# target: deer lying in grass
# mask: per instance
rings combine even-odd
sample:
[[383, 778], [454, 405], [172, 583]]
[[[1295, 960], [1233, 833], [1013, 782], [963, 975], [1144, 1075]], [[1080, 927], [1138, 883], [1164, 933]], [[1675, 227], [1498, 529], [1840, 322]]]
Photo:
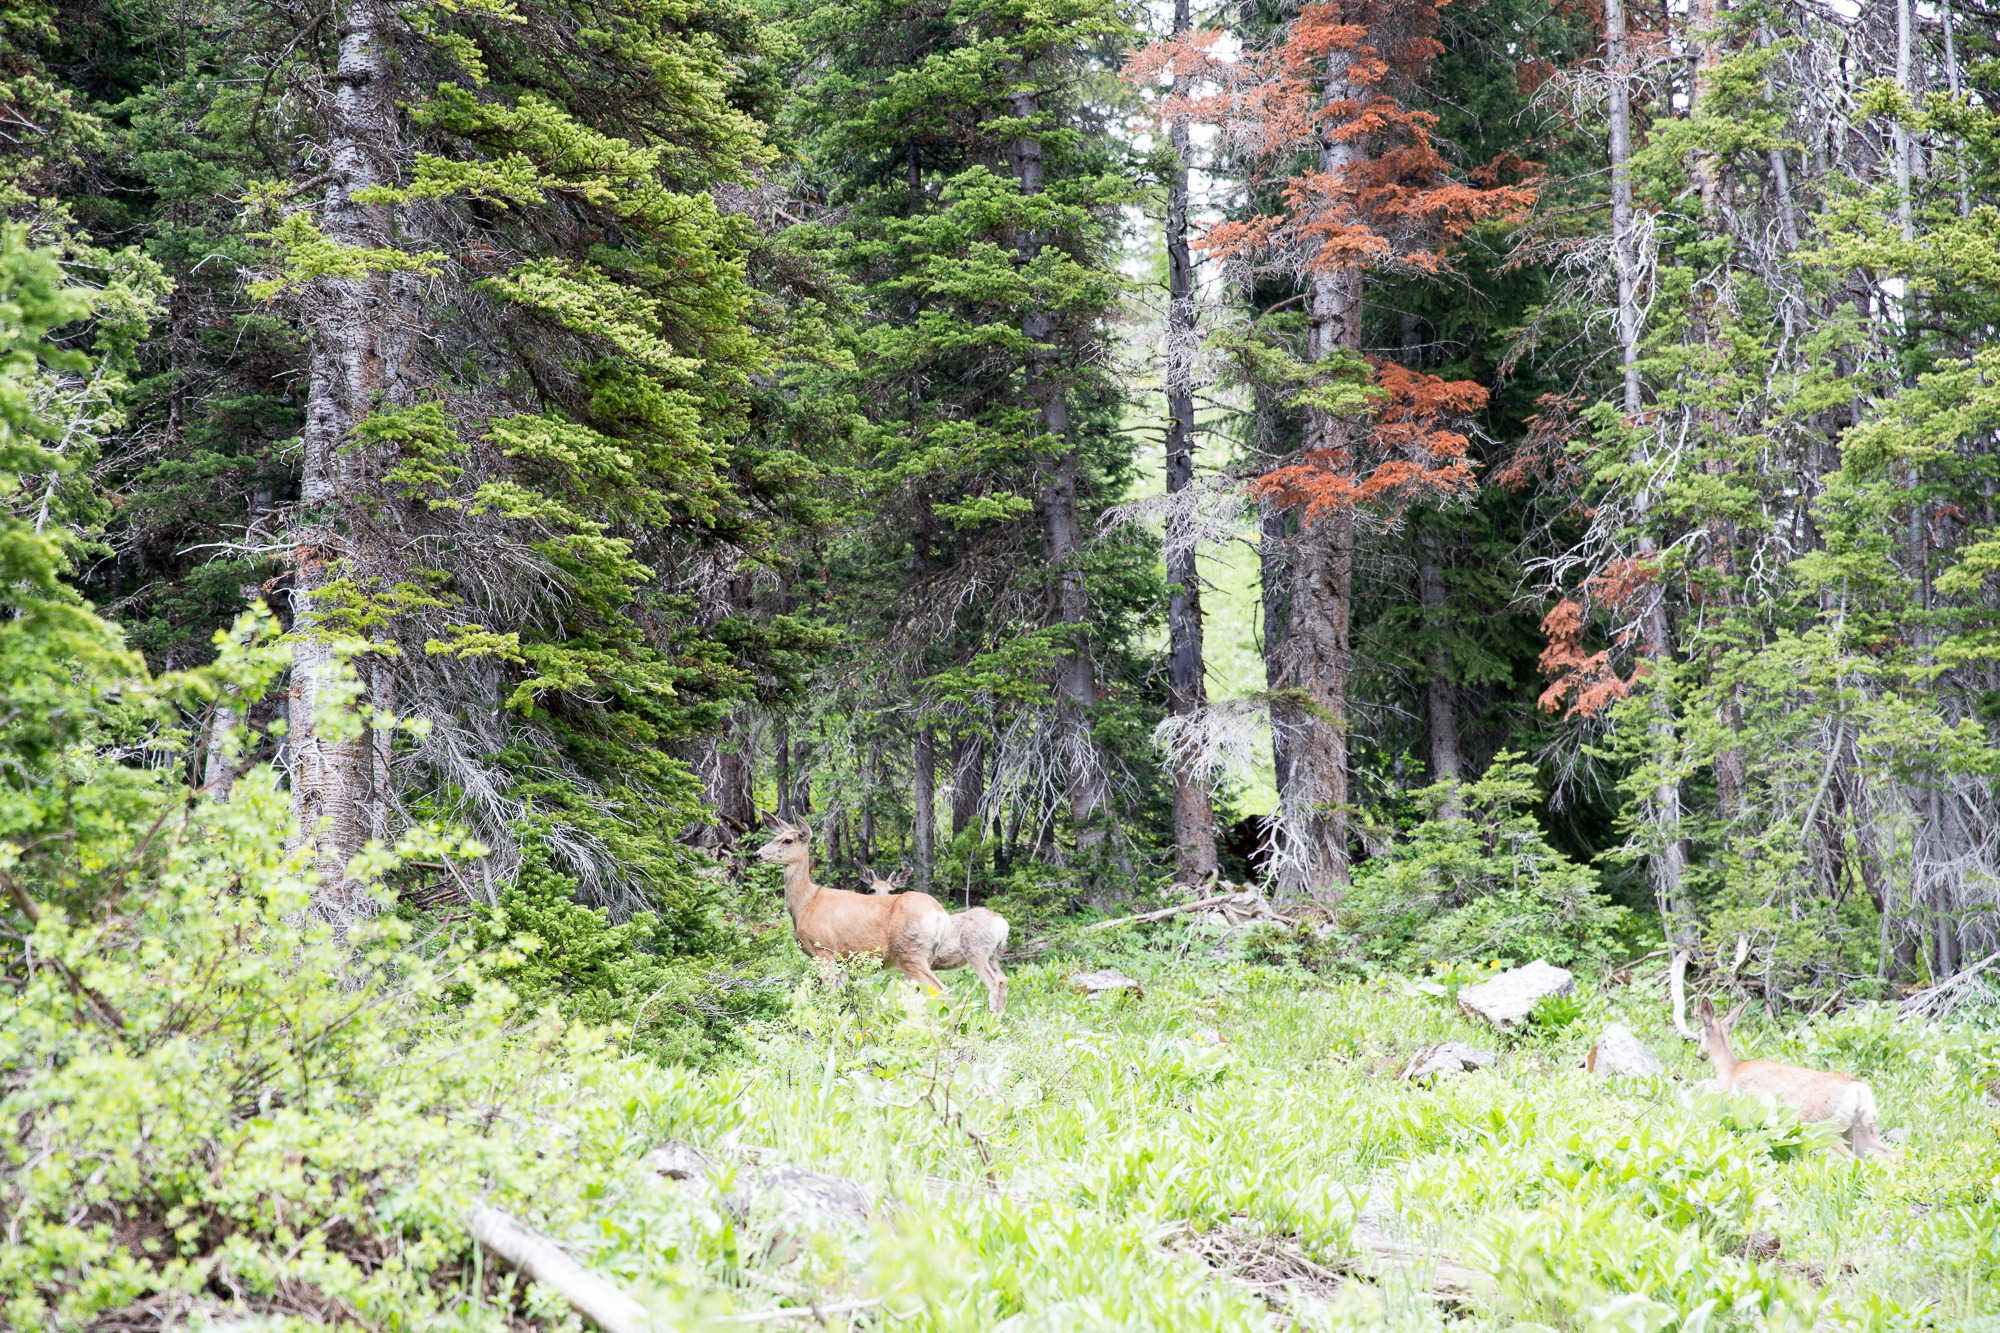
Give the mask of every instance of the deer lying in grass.
[[[757, 851], [760, 861], [782, 865], [786, 906], [799, 947], [820, 961], [831, 983], [838, 985], [838, 961], [845, 956], [871, 955], [900, 970], [905, 976], [935, 992], [944, 990], [932, 967], [961, 965], [965, 961], [961, 930], [938, 901], [924, 893], [862, 894], [820, 886], [810, 876], [810, 829], [803, 824], [780, 826], [771, 841]], [[997, 1013], [1004, 1006], [1004, 981], [998, 994], [988, 979], [989, 999]], [[1004, 941], [1006, 924], [1001, 922], [999, 936]], [[939, 961], [957, 956], [958, 962]]]
[[1831, 1122], [1843, 1128], [1849, 1149], [1855, 1157], [1896, 1156], [1896, 1150], [1880, 1137], [1875, 1100], [1868, 1084], [1843, 1073], [1813, 1070], [1766, 1060], [1740, 1060], [1734, 1052], [1728, 1035], [1745, 1008], [1741, 1004], [1726, 1017], [1718, 1018], [1711, 1000], [1703, 996], [1697, 1012], [1702, 1024], [1697, 1051], [1715, 1067], [1714, 1085], [1718, 1090], [1742, 1093], [1789, 1107], [1808, 1123]]
[[[972, 907], [963, 913], [949, 915], [949, 929], [932, 959], [933, 969], [940, 971], [969, 966], [986, 986], [990, 1008], [996, 1015], [1004, 1012], [1008, 983], [997, 962], [997, 956], [1004, 947], [1010, 928], [1005, 918], [985, 907]], [[907, 869], [886, 878], [864, 865], [862, 869], [875, 895], [888, 895], [908, 880]]]

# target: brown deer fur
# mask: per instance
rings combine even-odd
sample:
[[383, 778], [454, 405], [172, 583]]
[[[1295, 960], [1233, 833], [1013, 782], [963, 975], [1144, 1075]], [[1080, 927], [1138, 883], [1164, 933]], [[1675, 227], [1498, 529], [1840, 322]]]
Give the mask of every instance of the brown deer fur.
[[786, 906], [799, 947], [820, 961], [831, 983], [838, 985], [838, 960], [853, 955], [870, 955], [898, 968], [904, 975], [935, 992], [944, 989], [932, 969], [932, 961], [950, 930], [948, 912], [929, 894], [907, 893], [884, 896], [827, 888], [813, 881], [810, 870], [810, 829], [803, 825], [781, 825], [771, 841], [757, 851], [759, 860], [782, 865]]
[[[932, 969], [940, 971], [969, 966], [986, 986], [991, 1011], [996, 1014], [1004, 1013], [1007, 990], [1007, 981], [997, 962], [997, 956], [1004, 947], [1010, 928], [1005, 918], [985, 907], [973, 907], [963, 913], [949, 915], [949, 929], [931, 960]], [[870, 879], [872, 894], [885, 895], [894, 891], [907, 876], [906, 871], [887, 878], [863, 865], [863, 872]]]
[[1725, 1018], [1718, 1018], [1712, 1002], [1704, 996], [1698, 1009], [1702, 1025], [1698, 1050], [1715, 1068], [1714, 1086], [1721, 1090], [1738, 1092], [1789, 1107], [1808, 1123], [1831, 1122], [1843, 1127], [1848, 1145], [1855, 1157], [1894, 1156], [1896, 1151], [1879, 1136], [1875, 1100], [1868, 1084], [1843, 1073], [1813, 1070], [1771, 1061], [1738, 1059], [1731, 1045], [1728, 1034], [1743, 1011], [1741, 1004]]

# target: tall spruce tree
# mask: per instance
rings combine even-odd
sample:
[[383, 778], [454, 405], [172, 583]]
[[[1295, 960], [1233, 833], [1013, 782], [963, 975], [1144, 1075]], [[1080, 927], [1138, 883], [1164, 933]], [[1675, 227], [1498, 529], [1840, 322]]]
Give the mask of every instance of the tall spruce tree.
[[[1113, 266], [1119, 208], [1133, 193], [1094, 82], [1114, 62], [1127, 33], [1117, 7], [1099, 0], [954, 4], [869, 0], [803, 9], [796, 32], [810, 53], [798, 116], [818, 178], [841, 216], [835, 241], [865, 296], [856, 362], [870, 417], [858, 529], [839, 554], [851, 635], [866, 655], [858, 699], [901, 715], [923, 794], [937, 728], [959, 735], [955, 753], [982, 757], [996, 781], [953, 764], [954, 797], [978, 783], [990, 812], [1003, 800], [1023, 806], [1033, 845], [1054, 850], [1057, 809], [1086, 862], [1106, 853], [1116, 820], [1105, 698], [1127, 669], [1133, 585], [1145, 583], [1144, 556], [1129, 540], [1091, 541], [1096, 515], [1124, 489], [1130, 453], [1115, 432], [1121, 396], [1107, 369], [1108, 323], [1122, 288]], [[930, 800], [915, 805], [920, 848], [933, 845]], [[954, 808], [960, 829], [979, 822], [972, 809]]]
[[[135, 611], [161, 654], [200, 654], [209, 627], [261, 592], [285, 613], [296, 656], [284, 757], [302, 822], [316, 842], [326, 912], [345, 920], [369, 907], [343, 885], [350, 856], [411, 818], [461, 819], [497, 850], [495, 886], [505, 886], [523, 837], [539, 842], [588, 897], [629, 907], [696, 892], [673, 840], [703, 817], [699, 789], [669, 747], [716, 724], [729, 702], [757, 686], [756, 659], [811, 646], [789, 627], [712, 613], [697, 596], [715, 550], [761, 551], [789, 515], [768, 496], [800, 482], [800, 468], [768, 464], [789, 446], [783, 385], [756, 376], [812, 338], [790, 315], [801, 283], [759, 282], [780, 266], [755, 216], [767, 148], [756, 120], [759, 20], [735, 5], [477, 6], [349, 3], [332, 12], [211, 2], [194, 25], [167, 23], [145, 5], [102, 0], [64, 24], [55, 56], [106, 112], [107, 137], [75, 179], [82, 223], [147, 245], [178, 279], [169, 336], [155, 340], [130, 449], [108, 480], [129, 496], [96, 585]], [[355, 664], [360, 697], [320, 697], [338, 657]]]

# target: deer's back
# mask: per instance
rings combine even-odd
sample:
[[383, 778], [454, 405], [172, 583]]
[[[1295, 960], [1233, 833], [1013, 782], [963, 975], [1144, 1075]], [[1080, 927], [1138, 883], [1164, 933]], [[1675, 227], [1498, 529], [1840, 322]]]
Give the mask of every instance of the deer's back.
[[864, 894], [824, 887], [809, 901], [795, 925], [795, 936], [807, 951], [822, 950], [842, 955], [868, 954], [887, 959], [915, 950], [926, 957], [942, 931], [947, 915], [942, 906], [928, 894], [912, 892], [893, 895]]
[[1816, 1070], [1765, 1060], [1740, 1061], [1725, 1085], [1729, 1090], [1775, 1101], [1794, 1110], [1806, 1122], [1834, 1121], [1849, 1124], [1869, 1100], [1867, 1085], [1847, 1074]]
[[948, 927], [939, 945], [932, 965], [940, 970], [965, 966], [975, 956], [989, 957], [1004, 947], [1010, 928], [1005, 918], [985, 907], [975, 907], [949, 917]]

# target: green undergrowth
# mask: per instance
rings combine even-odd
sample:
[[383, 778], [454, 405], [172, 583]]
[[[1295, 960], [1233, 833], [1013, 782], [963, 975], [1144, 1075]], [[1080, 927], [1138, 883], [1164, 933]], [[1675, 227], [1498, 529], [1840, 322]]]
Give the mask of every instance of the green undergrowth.
[[[1460, 1019], [1443, 988], [1394, 977], [1327, 980], [1295, 966], [1251, 963], [1184, 925], [1013, 968], [1010, 1012], [990, 1017], [966, 973], [935, 999], [875, 972], [831, 994], [787, 950], [766, 962], [793, 985], [782, 1014], [752, 1023], [742, 1050], [700, 1068], [663, 1064], [548, 1007], [530, 1014], [500, 978], [519, 962], [428, 945], [421, 964], [392, 920], [359, 942], [370, 965], [341, 979], [337, 945], [299, 922], [300, 883], [279, 839], [282, 794], [254, 774], [227, 804], [199, 804], [140, 920], [118, 935], [75, 931], [45, 915], [35, 946], [76, 972], [38, 971], [9, 1014], [5, 1211], [14, 1220], [0, 1275], [12, 1326], [82, 1328], [137, 1315], [194, 1325], [251, 1314], [271, 1326], [456, 1329], [576, 1325], [556, 1298], [495, 1271], [467, 1241], [465, 1213], [480, 1202], [510, 1210], [643, 1298], [669, 1328], [702, 1328], [712, 1316], [819, 1304], [834, 1324], [927, 1330], [1542, 1327], [1562, 1329], [1967, 1328], [2000, 1314], [2000, 1040], [1982, 1031], [1919, 1029], [1866, 1009], [1792, 1029], [1746, 1028], [1745, 1051], [1841, 1067], [1872, 1079], [1888, 1125], [1909, 1131], [1900, 1161], [1861, 1164], [1828, 1152], [1825, 1134], [1781, 1113], [1687, 1090], [1699, 1067], [1667, 1030], [1657, 988], [1588, 988], [1503, 1038]], [[1486, 1269], [1498, 1287], [1457, 1304], [1432, 1299], [1426, 1269], [1289, 1300], [1281, 1314], [1224, 1270], [1272, 1236], [1333, 1270], [1385, 1237]], [[780, 1161], [854, 1179], [877, 1201], [867, 1229], [801, 1229], [767, 1208], [731, 1211], [707, 1188], [653, 1175], [644, 1154], [671, 1139], [708, 1153], [721, 1191]], [[1628, 1022], [1672, 1062], [1674, 1078], [1615, 1086], [1578, 1068], [1591, 1036], [1610, 1018]], [[1414, 1051], [1447, 1038], [1494, 1048], [1498, 1068], [1421, 1086], [1398, 1078]], [[1110, 961], [1142, 981], [1144, 991], [1090, 1001], [1065, 984], [1081, 966]]]

